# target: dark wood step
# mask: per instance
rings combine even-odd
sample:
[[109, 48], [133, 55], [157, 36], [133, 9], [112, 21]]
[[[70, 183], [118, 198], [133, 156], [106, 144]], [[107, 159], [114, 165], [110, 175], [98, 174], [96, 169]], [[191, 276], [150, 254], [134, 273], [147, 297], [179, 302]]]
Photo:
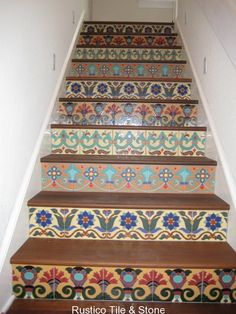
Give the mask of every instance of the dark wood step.
[[131, 21], [133, 22], [129, 21], [85, 21], [84, 24], [115, 24], [119, 24], [136, 25], [134, 24], [140, 25], [144, 24], [145, 25], [174, 25], [174, 22], [149, 22]]
[[111, 164], [144, 164], [167, 165], [193, 165], [216, 166], [217, 162], [211, 159], [204, 157], [180, 157], [176, 156], [172, 157], [163, 157], [141, 156], [120, 156], [116, 155], [112, 156], [104, 156], [96, 155], [92, 156], [82, 155], [57, 154], [56, 154], [51, 154], [42, 158], [41, 157], [41, 162], [60, 163], [97, 163], [102, 164], [100, 163]]
[[79, 207], [88, 208], [108, 208], [141, 209], [185, 209], [194, 210], [198, 209], [203, 210], [229, 210], [230, 205], [214, 194], [158, 194], [132, 193], [91, 193], [83, 192], [85, 193], [71, 192], [54, 192], [42, 191], [27, 202], [29, 207], [65, 207], [75, 208]]
[[134, 82], [132, 81], [143, 82], [156, 82], [154, 81], [161, 82], [175, 82], [180, 83], [178, 82], [185, 83], [191, 83], [193, 79], [189, 78], [151, 78], [147, 79], [143, 78], [139, 78], [127, 77], [123, 78], [121, 77], [115, 78], [99, 77], [95, 79], [91, 77], [86, 78], [80, 77], [66, 77], [66, 80], [69, 81], [123, 81], [129, 81]]
[[156, 127], [148, 126], [138, 126], [122, 125], [124, 126], [116, 125], [82, 125], [62, 124], [52, 124], [50, 129], [101, 129], [122, 130], [143, 130], [168, 131], [172, 131], [170, 130], [177, 131], [185, 131], [187, 132], [192, 131], [196, 132], [201, 131], [207, 131], [207, 127], [162, 127], [154, 126]]
[[[145, 49], [151, 50], [162, 49], [172, 50], [175, 49], [180, 49], [184, 48], [180, 45], [176, 46], [143, 46], [140, 48]], [[87, 46], [81, 45], [77, 45], [76, 48], [91, 48], [96, 49], [103, 48], [111, 48], [116, 49], [117, 47], [113, 45], [101, 45], [97, 48], [96, 46], [90, 45], [85, 45]], [[139, 49], [135, 46], [131, 46], [128, 45], [124, 46], [118, 48], [125, 49], [127, 48], [130, 49]]]
[[147, 33], [137, 32], [133, 33], [123, 32], [87, 32], [81, 32], [80, 35], [84, 36], [88, 35], [89, 37], [90, 35], [92, 36], [96, 35], [101, 36], [115, 36], [113, 35], [120, 36], [137, 36], [152, 37], [156, 37], [161, 36], [170, 37], [174, 36], [175, 37], [179, 35], [179, 34], [175, 32], [171, 33], [164, 33], [159, 32], [153, 33]]
[[149, 99], [145, 100], [141, 99], [137, 99], [133, 100], [129, 99], [122, 99], [112, 98], [112, 102], [111, 99], [97, 99], [95, 98], [91, 100], [91, 98], [84, 98], [84, 99], [72, 97], [73, 98], [65, 98], [62, 97], [58, 99], [61, 102], [106, 102], [111, 102], [130, 103], [144, 103], [142, 104], [149, 103], [161, 103], [182, 104], [197, 104], [199, 103], [198, 100], [186, 99], [171, 100], [169, 99]]
[[97, 267], [115, 267], [166, 268], [174, 268], [181, 269], [185, 268], [196, 269], [236, 269], [236, 254], [228, 243], [222, 242], [215, 243], [211, 242], [164, 242], [158, 241], [154, 242], [134, 241], [79, 240], [47, 239], [35, 239], [29, 238], [23, 245], [14, 255], [11, 259], [11, 264], [40, 265], [53, 265], [62, 266], [73, 265]]
[[156, 310], [156, 314], [230, 314], [234, 314], [236, 310], [236, 306], [233, 304], [187, 304], [179, 303], [169, 304], [171, 303], [137, 302], [134, 303], [130, 302], [98, 301], [82, 301], [56, 300], [15, 300], [7, 313], [8, 314], [52, 314], [56, 313], [65, 314], [72, 314], [72, 307], [79, 307], [83, 312], [83, 309], [93, 307], [93, 306], [98, 309], [105, 308], [107, 314], [116, 314], [116, 312], [112, 312], [111, 309], [119, 306], [125, 309], [125, 313], [129, 313], [130, 307], [133, 306], [135, 313], [139, 313], [140, 306], [149, 308], [149, 313], [154, 313], [154, 309], [159, 309], [159, 313]]
[[87, 63], [107, 63], [111, 64], [116, 63], [127, 63], [144, 64], [148, 63], [163, 64], [187, 64], [187, 61], [183, 60], [168, 61], [166, 60], [155, 61], [151, 60], [130, 60], [127, 61], [123, 60], [115, 60], [105, 61], [105, 60], [101, 62], [101, 60], [97, 59], [82, 59], [84, 60], [78, 59], [72, 59], [72, 63], [82, 63], [80, 62]]

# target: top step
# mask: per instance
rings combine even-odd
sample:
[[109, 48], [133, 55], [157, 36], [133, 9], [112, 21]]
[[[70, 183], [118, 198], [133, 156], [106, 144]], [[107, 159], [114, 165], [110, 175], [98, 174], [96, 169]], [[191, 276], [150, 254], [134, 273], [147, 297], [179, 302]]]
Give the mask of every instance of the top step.
[[133, 22], [126, 22], [96, 21], [91, 22], [85, 22], [82, 29], [82, 33], [97, 34], [137, 34], [135, 35], [142, 34], [150, 34], [148, 35], [155, 34], [172, 34], [174, 31], [174, 23], [155, 23]]

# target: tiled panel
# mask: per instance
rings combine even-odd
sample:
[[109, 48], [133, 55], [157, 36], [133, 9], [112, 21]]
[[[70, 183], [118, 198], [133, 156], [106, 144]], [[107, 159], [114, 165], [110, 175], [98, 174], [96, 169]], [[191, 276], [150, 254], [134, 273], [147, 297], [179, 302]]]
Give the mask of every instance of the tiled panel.
[[131, 102], [127, 103], [103, 102], [70, 102], [68, 99], [68, 102], [63, 102], [59, 104], [58, 114], [59, 113], [61, 122], [72, 122], [81, 125], [128, 125], [139, 126], [143, 125], [148, 126], [181, 126], [196, 126], [197, 122], [197, 105], [181, 104], [161, 104], [139, 103]]
[[174, 241], [226, 241], [228, 212], [224, 211], [217, 211], [216, 214], [212, 211], [204, 211], [196, 209], [195, 211], [183, 210], [163, 210], [159, 209], [153, 210], [131, 209], [117, 209], [75, 208], [52, 208], [45, 207], [41, 208], [30, 208], [30, 236], [43, 238], [88, 239], [123, 240]]
[[99, 47], [109, 46], [120, 47], [152, 47], [156, 48], [161, 47], [169, 47], [178, 46], [179, 42], [176, 35], [158, 35], [154, 36], [150, 35], [117, 35], [111, 34], [107, 35], [87, 34], [81, 34], [79, 40], [79, 45], [84, 47], [88, 46]]
[[85, 63], [87, 62], [73, 62], [71, 68], [70, 75], [75, 77], [92, 78], [102, 77], [106, 78], [148, 78], [180, 78], [184, 76], [185, 72], [185, 64], [175, 64], [167, 63], [163, 64], [151, 63], [113, 63], [101, 62], [97, 63], [93, 62]]
[[135, 48], [95, 48], [97, 49], [91, 48], [77, 48], [75, 52], [75, 58], [82, 60], [97, 60], [110, 61], [115, 60], [144, 61], [148, 61], [146, 60], [153, 61], [179, 61], [184, 60], [184, 53], [182, 49], [157, 49]]
[[128, 164], [124, 165], [112, 164], [84, 164], [42, 163], [42, 186], [44, 190], [59, 191], [70, 191], [103, 192], [107, 191], [118, 192], [129, 192], [133, 193], [137, 192], [156, 193], [214, 193], [215, 171], [215, 166], [205, 166], [153, 165], [138, 165]]
[[150, 25], [144, 24], [123, 24], [121, 23], [117, 24], [111, 23], [113, 24], [101, 24], [103, 23], [96, 24], [92, 23], [92, 24], [87, 23], [83, 25], [82, 32], [91, 33], [112, 33], [117, 34], [115, 33], [132, 34], [140, 33], [145, 34], [158, 34], [156, 33], [170, 34], [175, 31], [174, 30], [174, 25], [148, 24]]
[[183, 99], [190, 99], [191, 95], [191, 83], [167, 82], [146, 82], [134, 81], [130, 82], [122, 81], [85, 81], [87, 80], [79, 81], [69, 81], [69, 79], [66, 83], [66, 97], [70, 98], [74, 97], [82, 99], [86, 98], [107, 99], [117, 98], [120, 99], [170, 99], [174, 100]]
[[[191, 132], [174, 130], [145, 130], [139, 129], [135, 130], [103, 129], [85, 129], [52, 129], [52, 152], [56, 154], [70, 154], [93, 155], [132, 155], [155, 156], [179, 156], [200, 157], [205, 155], [205, 131], [199, 131]], [[188, 138], [188, 145], [185, 144], [185, 151], [183, 151], [183, 136]]]

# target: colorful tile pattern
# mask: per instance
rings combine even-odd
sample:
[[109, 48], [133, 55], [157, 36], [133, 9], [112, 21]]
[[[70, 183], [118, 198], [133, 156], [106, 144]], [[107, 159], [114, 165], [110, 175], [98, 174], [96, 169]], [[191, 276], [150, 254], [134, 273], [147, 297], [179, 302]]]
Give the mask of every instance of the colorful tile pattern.
[[127, 47], [156, 47], [154, 48], [163, 47], [170, 47], [177, 46], [179, 43], [177, 36], [169, 35], [158, 35], [154, 36], [150, 35], [115, 35], [111, 34], [105, 35], [98, 35], [86, 34], [80, 36], [79, 41], [79, 46], [89, 46], [100, 47], [104, 46]]
[[152, 209], [148, 210], [138, 209], [129, 209], [107, 208], [103, 209], [99, 208], [61, 208], [39, 207], [39, 208], [29, 208], [30, 218], [30, 236], [37, 238], [53, 238], [76, 239], [118, 240], [161, 241], [226, 241], [228, 211], [218, 211], [214, 212], [205, 210], [170, 210]]
[[122, 103], [114, 102], [71, 102], [59, 102], [58, 115], [59, 113], [61, 123], [66, 122], [81, 125], [125, 125], [142, 126], [174, 126], [172, 127], [181, 126], [196, 126], [197, 122], [198, 109], [196, 105], [186, 104], [172, 104], [150, 103], [120, 102]]
[[201, 131], [191, 132], [180, 130], [181, 131], [171, 130], [140, 130], [98, 129], [88, 129], [52, 129], [52, 133], [51, 137], [52, 141], [52, 152], [60, 154], [72, 154], [95, 155], [131, 155], [154, 156], [204, 156], [205, 149], [206, 131]]
[[119, 63], [115, 63], [99, 62], [101, 63], [91, 62], [88, 63], [84, 62], [73, 62], [71, 66], [71, 70], [70, 74], [71, 76], [87, 78], [97, 78], [101, 77], [108, 78], [146, 78], [180, 78], [184, 77], [185, 71], [185, 64], [167, 63]]
[[175, 31], [174, 30], [174, 25], [154, 24], [148, 24], [150, 25], [144, 24], [124, 24], [120, 23], [116, 24], [101, 24], [103, 23], [95, 24], [87, 23], [83, 25], [82, 32], [89, 33], [110, 33], [117, 34], [115, 33], [131, 34], [135, 34], [139, 33], [144, 34], [156, 34], [161, 33], [166, 34], [170, 34]]
[[236, 269], [230, 269], [225, 270], [219, 269], [179, 269], [116, 267], [63, 266], [47, 266], [13, 265], [13, 292], [17, 298], [27, 298], [32, 299], [37, 298], [89, 300], [151, 301], [172, 302], [207, 302], [236, 303], [236, 281], [235, 279]]
[[130, 82], [124, 81], [90, 81], [83, 80], [79, 81], [66, 81], [66, 98], [72, 98], [74, 97], [82, 99], [86, 98], [99, 99], [110, 99], [114, 98], [119, 99], [172, 99], [179, 100], [190, 99], [191, 95], [191, 84], [182, 82], [159, 82], [134, 81]]
[[102, 164], [98, 163], [94, 164], [85, 163], [81, 164], [59, 163], [42, 163], [42, 186], [44, 190], [53, 191], [75, 191], [98, 192], [125, 192], [136, 193], [136, 192], [151, 193], [214, 193], [215, 171], [215, 166], [201, 166], [159, 165], [117, 164]]
[[131, 48], [88, 48], [85, 47], [81, 48], [77, 48], [75, 54], [75, 59], [86, 60], [99, 60], [110, 61], [114, 60], [145, 61], [179, 61], [184, 60], [184, 53], [182, 49], [163, 49]]

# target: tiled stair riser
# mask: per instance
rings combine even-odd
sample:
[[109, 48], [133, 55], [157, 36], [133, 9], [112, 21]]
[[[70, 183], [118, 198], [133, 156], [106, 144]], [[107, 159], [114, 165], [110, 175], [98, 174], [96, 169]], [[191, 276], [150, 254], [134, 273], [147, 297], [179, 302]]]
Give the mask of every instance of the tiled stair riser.
[[60, 154], [100, 155], [129, 155], [152, 156], [186, 156], [199, 157], [204, 156], [206, 137], [206, 131], [184, 131], [166, 130], [162, 131], [152, 130], [135, 130], [87, 129], [52, 129], [52, 152]]
[[158, 35], [154, 36], [150, 35], [121, 35], [107, 34], [109, 35], [85, 34], [86, 35], [81, 34], [78, 44], [81, 46], [92, 46], [96, 47], [103, 46], [110, 46], [121, 47], [125, 46], [138, 47], [153, 47], [155, 48], [164, 46], [165, 47], [171, 47], [179, 45], [179, 41], [176, 35]]
[[103, 102], [68, 102], [59, 103], [58, 113], [62, 122], [65, 121], [72, 122], [79, 125], [125, 125], [142, 126], [140, 125], [149, 126], [169, 126], [167, 127], [176, 126], [197, 126], [198, 107], [196, 105], [188, 104], [158, 104], [127, 102], [129, 103]]
[[128, 24], [130, 25], [120, 23], [118, 24], [106, 24], [108, 23], [103, 24], [99, 23], [100, 24], [84, 24], [82, 30], [82, 32], [89, 33], [87, 34], [96, 33], [112, 33], [117, 34], [115, 33], [132, 34], [140, 33], [143, 34], [154, 34], [154, 35], [159, 33], [166, 34], [170, 34], [174, 32], [174, 25], [155, 25], [149, 24], [151, 25], [143, 24]]
[[74, 58], [82, 60], [100, 60], [109, 61], [113, 60], [144, 61], [179, 61], [184, 60], [184, 53], [182, 49], [159, 49], [151, 48], [153, 49], [141, 48], [95, 48], [97, 49], [91, 48], [87, 48], [83, 47], [81, 48], [77, 48], [75, 54]]
[[191, 84], [182, 82], [161, 82], [133, 81], [129, 82], [125, 81], [93, 81], [89, 80], [73, 81], [66, 81], [66, 97], [69, 98], [73, 98], [73, 97], [82, 99], [86, 98], [97, 99], [110, 99], [114, 98], [121, 99], [159, 99], [186, 100], [191, 98]]
[[42, 165], [42, 186], [43, 190], [52, 191], [60, 191], [111, 192], [116, 192], [137, 193], [137, 192], [148, 193], [213, 193], [215, 180], [215, 166], [202, 166], [158, 165], [118, 164], [106, 164], [98, 163], [94, 164], [84, 163], [79, 164], [61, 163], [44, 163]]
[[228, 211], [198, 210], [183, 210], [139, 209], [85, 208], [67, 208], [33, 207], [29, 209], [30, 221], [30, 237], [69, 239], [123, 240], [158, 241], [226, 241]]
[[32, 299], [36, 298], [47, 299], [101, 300], [140, 301], [188, 302], [211, 302], [236, 303], [236, 298], [235, 294], [236, 286], [235, 277], [236, 269], [179, 269], [117, 267], [101, 267], [70, 265], [65, 266], [45, 265], [13, 265], [13, 292], [17, 298], [27, 298]]
[[165, 63], [160, 64], [154, 63], [113, 63], [99, 62], [101, 63], [93, 62], [88, 63], [84, 62], [73, 62], [71, 66], [71, 70], [70, 75], [75, 77], [92, 78], [100, 77], [115, 78], [147, 78], [151, 79], [156, 78], [180, 78], [184, 77], [185, 71], [185, 64]]

